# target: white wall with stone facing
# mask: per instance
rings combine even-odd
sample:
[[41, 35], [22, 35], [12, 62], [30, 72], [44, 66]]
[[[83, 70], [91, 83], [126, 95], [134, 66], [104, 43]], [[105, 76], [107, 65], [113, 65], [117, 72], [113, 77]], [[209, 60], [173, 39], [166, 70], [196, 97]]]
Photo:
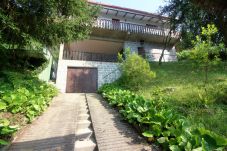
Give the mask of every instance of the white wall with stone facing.
[[[147, 57], [149, 61], [158, 61], [163, 48], [163, 45], [159, 44], [151, 43], [146, 43], [146, 41], [143, 45], [144, 48], [146, 53], [146, 57]], [[163, 61], [166, 62], [171, 61], [175, 61], [177, 60], [176, 55], [176, 51], [174, 47], [170, 48], [169, 48], [164, 51], [164, 56]], [[138, 53], [138, 47], [142, 47], [141, 46], [140, 42], [126, 41], [124, 43], [124, 49], [130, 49], [131, 53]]]
[[67, 75], [67, 71], [68, 67], [88, 67], [97, 68], [98, 72], [98, 87], [99, 87], [106, 83], [110, 83], [113, 82], [119, 78], [120, 76], [119, 64], [118, 63], [104, 62], [87, 61], [69, 60], [59, 60], [58, 65], [57, 77], [56, 84], [57, 88], [60, 89], [61, 92], [66, 92]]

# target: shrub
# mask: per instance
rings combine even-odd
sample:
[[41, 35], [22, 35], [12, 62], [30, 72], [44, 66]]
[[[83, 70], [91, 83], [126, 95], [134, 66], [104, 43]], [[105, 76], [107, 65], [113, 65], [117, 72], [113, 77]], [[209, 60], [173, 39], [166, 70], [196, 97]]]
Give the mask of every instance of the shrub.
[[179, 61], [184, 60], [188, 60], [190, 55], [190, 51], [188, 50], [184, 50], [182, 51], [177, 53], [177, 57]]
[[121, 63], [121, 67], [122, 75], [120, 79], [120, 84], [121, 84], [126, 88], [132, 90], [138, 90], [146, 87], [150, 84], [152, 80], [155, 76], [155, 73], [150, 70], [150, 67], [148, 62], [137, 54], [131, 54], [127, 56], [126, 60]]

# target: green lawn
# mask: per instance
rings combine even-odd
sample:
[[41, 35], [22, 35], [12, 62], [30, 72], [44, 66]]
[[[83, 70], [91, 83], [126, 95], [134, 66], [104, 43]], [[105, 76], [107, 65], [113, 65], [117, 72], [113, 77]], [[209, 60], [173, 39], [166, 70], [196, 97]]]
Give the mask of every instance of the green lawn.
[[214, 131], [217, 133], [227, 137], [227, 73], [227, 69], [223, 64], [211, 68], [209, 72], [209, 82], [206, 91], [204, 89], [204, 73], [202, 69], [195, 68], [197, 67], [189, 62], [176, 62], [172, 63], [164, 63], [160, 66], [156, 63], [151, 63], [151, 69], [156, 72], [156, 77], [153, 81], [151, 85], [148, 89], [138, 92], [148, 98], [152, 97], [154, 90], [160, 89], [164, 94], [170, 98], [167, 103], [180, 113], [186, 116], [191, 120], [193, 124], [203, 123], [206, 128]]

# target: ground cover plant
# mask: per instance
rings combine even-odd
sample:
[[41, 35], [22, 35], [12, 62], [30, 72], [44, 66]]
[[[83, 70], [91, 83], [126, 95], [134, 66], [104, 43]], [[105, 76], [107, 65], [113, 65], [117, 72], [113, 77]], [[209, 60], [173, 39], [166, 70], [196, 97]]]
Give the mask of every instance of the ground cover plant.
[[[131, 56], [137, 56], [132, 54], [120, 63], [123, 68], [127, 62], [127, 68], [121, 69], [123, 73], [126, 71], [129, 72], [133, 69], [138, 73], [133, 79], [141, 78], [132, 85], [128, 86], [130, 74], [124, 74], [117, 82], [101, 87], [100, 92], [110, 105], [116, 107], [126, 120], [137, 128], [150, 141], [155, 141], [162, 145], [164, 150], [209, 150], [225, 150], [227, 145], [227, 107], [227, 72], [226, 63], [219, 60], [218, 51], [225, 48], [221, 45], [202, 40], [210, 37], [205, 35], [215, 33], [215, 26], [209, 26], [203, 29], [203, 36], [198, 38], [192, 51], [188, 52], [184, 51], [181, 55], [184, 58], [178, 62], [173, 62], [163, 63], [161, 66], [156, 63], [150, 63], [150, 69], [146, 69], [146, 73], [151, 73], [157, 77], [151, 77], [145, 85], [140, 85], [139, 81], [144, 81], [144, 72], [137, 72], [141, 68], [134, 68], [141, 57], [136, 57], [133, 59], [127, 59]], [[206, 47], [209, 47], [209, 51], [206, 51]], [[210, 58], [210, 55], [214, 55], [214, 58]], [[138, 89], [137, 84], [141, 86]]]
[[166, 103], [172, 108], [180, 114], [190, 120], [192, 125], [198, 126], [203, 125], [208, 129], [217, 133], [223, 136], [227, 137], [227, 129], [226, 131], [227, 123], [227, 111], [226, 107], [227, 103], [227, 95], [226, 91], [227, 87], [227, 77], [226, 62], [222, 61], [221, 60], [220, 52], [224, 52], [226, 51], [222, 43], [215, 43], [211, 40], [217, 32], [217, 28], [213, 25], [209, 25], [202, 29], [201, 35], [197, 36], [195, 41], [193, 42], [194, 46], [191, 50], [181, 52], [179, 56], [183, 59], [178, 62], [172, 63], [165, 63], [161, 66], [157, 66], [155, 63], [151, 63], [151, 67], [157, 75], [157, 77], [150, 86], [150, 90], [148, 89], [139, 91], [144, 95], [149, 98], [156, 95], [155, 90], [159, 89], [159, 94], [162, 94], [171, 98], [166, 100]]
[[143, 136], [147, 137], [149, 141], [155, 141], [162, 145], [164, 150], [174, 150], [172, 151], [184, 150], [188, 151], [193, 150], [197, 151], [202, 150], [223, 150], [227, 145], [227, 139], [213, 132], [208, 130], [202, 125], [198, 126], [194, 126], [186, 117], [180, 114], [168, 105], [167, 100], [172, 99], [161, 94], [160, 96], [160, 91], [157, 91], [155, 96], [149, 99], [146, 99], [142, 96], [132, 92], [128, 90], [124, 90], [113, 84], [107, 84], [102, 87], [99, 91], [106, 100], [108, 101], [110, 105], [117, 107], [120, 113], [121, 113], [125, 120], [137, 127], [141, 132]]
[[1, 72], [0, 75], [0, 145], [7, 145], [12, 136], [19, 128], [27, 123], [31, 122], [34, 118], [40, 115], [48, 106], [51, 100], [57, 93], [57, 91], [55, 87], [44, 82], [39, 80], [36, 76], [33, 75], [29, 72], [22, 73], [18, 72], [12, 72], [6, 71], [8, 72]]
[[226, 109], [227, 101], [227, 72], [225, 64], [216, 65], [210, 68], [208, 76], [209, 81], [206, 87], [206, 92], [204, 89], [204, 72], [196, 67], [193, 63], [183, 61], [181, 62], [163, 63], [162, 67], [155, 63], [151, 63], [152, 68], [156, 73], [157, 77], [153, 81], [149, 89], [143, 90], [138, 93], [146, 97], [146, 98], [150, 98], [157, 94], [153, 91], [158, 89], [162, 94], [162, 95], [170, 97], [172, 99], [167, 100], [168, 105], [172, 107], [173, 109], [178, 111], [181, 115], [186, 116], [194, 125], [198, 125], [202, 123], [206, 128], [226, 137], [227, 137], [227, 129], [226, 131], [227, 123], [227, 107]]

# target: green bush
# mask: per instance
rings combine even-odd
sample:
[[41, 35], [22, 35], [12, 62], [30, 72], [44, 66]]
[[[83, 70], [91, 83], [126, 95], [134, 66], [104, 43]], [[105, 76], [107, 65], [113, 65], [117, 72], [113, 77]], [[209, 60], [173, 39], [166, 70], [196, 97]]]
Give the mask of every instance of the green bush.
[[[0, 113], [2, 112], [13, 114], [22, 114], [26, 118], [28, 122], [31, 122], [35, 117], [40, 115], [48, 106], [52, 98], [53, 97], [57, 94], [57, 90], [55, 87], [44, 82], [39, 80], [38, 78], [33, 76], [29, 73], [7, 72], [2, 72], [4, 73], [0, 73], [0, 77], [2, 77], [0, 80]], [[15, 127], [11, 126], [8, 119], [1, 119], [0, 122], [0, 137], [2, 138], [6, 138], [16, 131]], [[3, 141], [5, 140], [0, 140], [0, 145], [3, 144], [1, 145], [7, 144]]]
[[147, 61], [138, 55], [136, 54], [131, 54], [127, 56], [126, 60], [121, 63], [121, 67], [122, 75], [119, 81], [125, 88], [132, 90], [138, 90], [148, 86], [152, 81], [152, 80], [155, 76], [155, 73], [151, 71], [149, 64]]
[[190, 51], [189, 50], [185, 50], [177, 53], [177, 57], [179, 61], [184, 60], [188, 60], [190, 56]]
[[199, 127], [191, 126], [191, 123], [184, 117], [180, 115], [172, 108], [164, 103], [168, 101], [163, 101], [163, 97], [158, 96], [153, 98], [149, 100], [145, 98], [130, 91], [126, 90], [120, 89], [111, 84], [107, 84], [102, 87], [99, 91], [106, 100], [113, 106], [117, 107], [124, 118], [130, 123], [139, 127], [143, 136], [147, 137], [149, 141], [155, 141], [162, 145], [163, 149], [166, 150], [179, 151], [183, 150], [190, 151], [192, 150], [197, 151], [201, 150], [205, 151], [222, 150], [226, 149], [227, 143], [227, 139], [211, 131], [207, 130], [201, 126]]

